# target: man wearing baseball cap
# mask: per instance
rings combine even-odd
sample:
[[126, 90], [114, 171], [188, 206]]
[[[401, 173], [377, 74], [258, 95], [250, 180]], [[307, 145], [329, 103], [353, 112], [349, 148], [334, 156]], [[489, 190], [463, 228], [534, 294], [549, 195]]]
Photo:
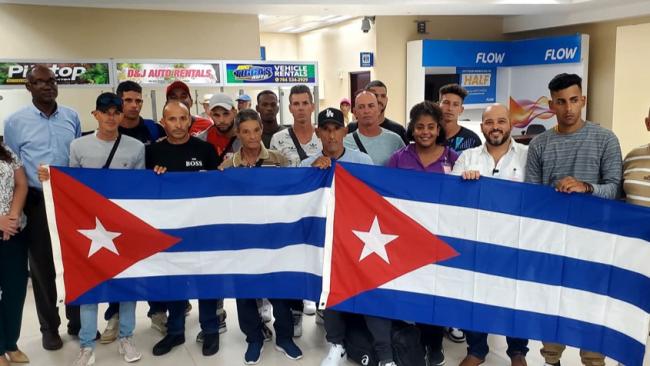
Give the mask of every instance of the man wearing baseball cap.
[[228, 159], [234, 152], [238, 150], [241, 145], [237, 138], [234, 126], [234, 119], [237, 113], [237, 109], [235, 107], [235, 103], [229, 95], [223, 93], [219, 93], [212, 96], [208, 104], [208, 112], [214, 124], [208, 131], [207, 136], [207, 142], [213, 146], [219, 158], [219, 163]]
[[[76, 139], [70, 145], [70, 167], [115, 169], [145, 169], [145, 151], [144, 144], [136, 139], [119, 133], [118, 129], [123, 118], [123, 100], [115, 94], [106, 92], [99, 95], [96, 101], [96, 108], [92, 113], [98, 124], [98, 128], [95, 132]], [[98, 304], [82, 304], [80, 308], [81, 329], [79, 333], [80, 351], [73, 365], [78, 366], [92, 365], [95, 361], [95, 352], [97, 329]], [[119, 302], [119, 352], [126, 362], [135, 362], [141, 359], [142, 355], [135, 347], [133, 339], [133, 334], [135, 327], [135, 314], [136, 302]], [[39, 167], [38, 175], [41, 182], [49, 179], [49, 171], [44, 167]], [[90, 257], [94, 254], [91, 247]]]
[[[344, 138], [347, 133], [347, 128], [344, 123], [344, 115], [338, 108], [327, 108], [318, 114], [318, 125], [316, 132], [322, 143], [322, 152], [306, 159], [301, 162], [301, 167], [316, 167], [322, 169], [328, 169], [337, 161], [373, 165], [373, 161], [367, 154], [354, 149], [346, 149], [343, 143]], [[321, 366], [339, 366], [343, 364], [346, 353], [344, 346], [347, 318], [353, 315], [328, 309], [324, 309], [324, 324], [327, 340], [330, 344], [329, 352], [321, 362]], [[388, 320], [369, 316], [365, 316], [366, 323], [374, 324], [369, 329], [375, 340], [383, 345], [390, 347], [389, 331], [391, 322]], [[385, 365], [391, 365], [392, 354], [384, 352], [380, 355]]]
[[251, 108], [252, 99], [251, 98], [248, 94], [242, 94], [238, 96], [236, 100], [237, 104], [237, 110], [240, 111], [244, 109], [248, 109]]
[[210, 115], [209, 102], [213, 94], [204, 94], [202, 98], [202, 102], [201, 103], [204, 110], [201, 114], [201, 117], [208, 119], [210, 119]]
[[347, 133], [347, 128], [344, 123], [344, 116], [341, 110], [334, 108], [327, 108], [319, 113], [316, 134], [321, 141], [323, 147], [320, 153], [306, 159], [301, 162], [301, 167], [318, 167], [324, 169], [329, 168], [333, 162], [338, 161], [372, 165], [373, 163], [369, 155], [353, 149], [346, 149], [343, 144], [343, 140]]
[[[178, 80], [171, 83], [166, 89], [166, 101], [176, 100], [184, 104], [190, 111], [193, 104], [193, 100], [191, 96], [190, 90], [187, 84]], [[197, 137], [205, 141], [207, 137], [208, 130], [214, 125], [212, 120], [200, 116], [192, 115], [191, 114], [190, 136]]]

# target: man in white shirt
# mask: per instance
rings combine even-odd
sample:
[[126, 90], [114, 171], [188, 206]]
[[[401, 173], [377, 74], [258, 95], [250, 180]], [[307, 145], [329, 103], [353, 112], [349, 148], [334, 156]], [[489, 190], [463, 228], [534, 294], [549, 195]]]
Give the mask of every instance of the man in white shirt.
[[[508, 109], [500, 104], [494, 104], [487, 107], [482, 116], [481, 130], [486, 140], [484, 145], [468, 149], [462, 152], [455, 164], [452, 173], [459, 175], [466, 180], [475, 180], [483, 176], [509, 180], [523, 182], [528, 149], [525, 145], [517, 143], [510, 137], [511, 127]], [[468, 346], [468, 354], [459, 366], [477, 366], [483, 363], [489, 351], [487, 340], [487, 333], [465, 331], [466, 339]], [[511, 359], [511, 366], [526, 366], [525, 356], [528, 351], [527, 345], [529, 340], [506, 337], [508, 346], [507, 353]]]
[[291, 88], [289, 96], [289, 110], [293, 117], [293, 123], [292, 127], [276, 132], [271, 139], [270, 148], [278, 151], [287, 158], [291, 167], [296, 167], [300, 166], [300, 162], [308, 157], [318, 154], [322, 150], [322, 146], [321, 142], [316, 135], [314, 127], [312, 123], [312, 117], [314, 110], [313, 96], [308, 86], [304, 85], [297, 85]]

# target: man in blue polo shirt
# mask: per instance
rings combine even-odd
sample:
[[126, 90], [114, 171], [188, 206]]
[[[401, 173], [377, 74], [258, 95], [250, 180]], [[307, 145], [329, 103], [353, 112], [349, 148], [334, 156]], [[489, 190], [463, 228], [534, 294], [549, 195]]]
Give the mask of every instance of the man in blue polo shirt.
[[[57, 297], [55, 281], [56, 276], [53, 262], [52, 247], [48, 228], [42, 189], [37, 173], [38, 165], [45, 164], [64, 166], [69, 166], [69, 151], [71, 140], [81, 136], [80, 119], [74, 110], [57, 104], [58, 88], [54, 73], [45, 66], [37, 65], [28, 72], [25, 86], [32, 96], [32, 103], [14, 113], [5, 120], [4, 141], [23, 160], [28, 179], [29, 190], [24, 210], [28, 221], [26, 229], [29, 246], [29, 261], [35, 301], [42, 335], [42, 347], [47, 350], [57, 350], [63, 346], [58, 330], [61, 321], [56, 303]], [[77, 335], [80, 328], [79, 307], [66, 307], [66, 316], [68, 320], [68, 334]]]

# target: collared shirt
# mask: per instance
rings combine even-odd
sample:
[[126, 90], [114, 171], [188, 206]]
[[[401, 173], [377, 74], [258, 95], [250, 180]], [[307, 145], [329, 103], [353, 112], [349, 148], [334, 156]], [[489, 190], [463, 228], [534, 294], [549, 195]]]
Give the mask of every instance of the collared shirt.
[[[285, 167], [289, 166], [289, 162], [282, 154], [277, 151], [267, 149], [262, 142], [260, 143], [261, 147], [260, 153], [257, 159], [257, 163], [254, 167]], [[232, 157], [223, 163], [220, 168], [225, 169], [235, 167], [253, 167], [248, 165], [243, 159], [241, 153], [241, 148], [236, 152], [234, 153]]]
[[60, 166], [69, 166], [69, 150], [72, 140], [81, 136], [81, 125], [77, 112], [67, 107], [59, 105], [52, 115], [48, 117], [31, 104], [14, 113], [5, 120], [4, 139], [7, 145], [17, 154], [24, 164], [29, 186], [42, 190], [42, 185], [38, 179], [37, 172], [39, 164], [46, 164]]
[[424, 166], [416, 150], [416, 145], [413, 143], [395, 152], [391, 157], [386, 165], [387, 167], [407, 169], [419, 171], [441, 173], [449, 173], [458, 158], [458, 154], [454, 150], [447, 146], [444, 147], [444, 151], [438, 159], [427, 166]]
[[521, 182], [524, 181], [526, 162], [528, 151], [528, 146], [516, 142], [511, 137], [510, 146], [506, 154], [496, 163], [490, 154], [487, 149], [486, 144], [463, 151], [453, 167], [452, 174], [460, 175], [465, 171], [479, 171], [480, 175], [490, 177]]
[[[345, 149], [343, 155], [337, 159], [332, 159], [333, 161], [355, 163], [359, 164], [374, 165], [370, 156], [364, 153], [357, 150], [351, 149]], [[300, 167], [311, 167], [312, 163], [317, 159], [323, 155], [322, 151], [317, 154], [307, 158], [300, 163]]]

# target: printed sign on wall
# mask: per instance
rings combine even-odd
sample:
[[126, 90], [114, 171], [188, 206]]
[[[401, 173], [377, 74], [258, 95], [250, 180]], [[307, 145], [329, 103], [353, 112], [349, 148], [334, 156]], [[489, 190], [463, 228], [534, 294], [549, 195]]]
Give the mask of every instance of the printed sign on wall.
[[316, 64], [296, 63], [226, 63], [226, 84], [316, 84]]
[[132, 63], [121, 61], [116, 61], [117, 77], [118, 83], [127, 80], [131, 80], [144, 85], [162, 85], [167, 84], [175, 80], [179, 80], [191, 85], [206, 85], [213, 86], [220, 85], [220, 63]]
[[59, 85], [88, 85], [99, 86], [110, 85], [110, 62], [59, 62], [55, 63], [39, 62], [10, 62], [0, 60], [0, 86], [22, 86], [26, 81], [28, 71], [33, 67], [37, 65], [42, 65], [47, 67], [54, 73], [56, 80]]

